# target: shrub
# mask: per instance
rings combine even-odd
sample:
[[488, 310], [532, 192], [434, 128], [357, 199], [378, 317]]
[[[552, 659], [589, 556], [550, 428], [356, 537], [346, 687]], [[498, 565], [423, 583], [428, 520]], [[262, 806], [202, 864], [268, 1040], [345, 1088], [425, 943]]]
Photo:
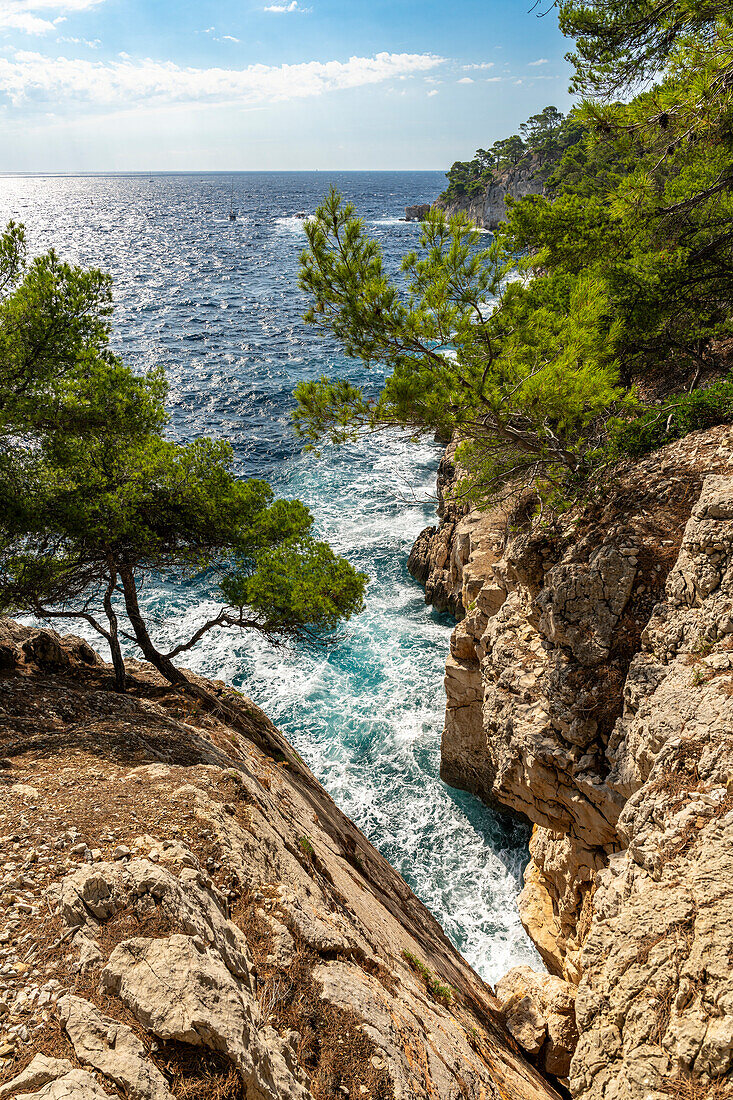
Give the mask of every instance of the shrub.
[[718, 424], [733, 423], [733, 376], [688, 394], [676, 395], [660, 406], [645, 410], [642, 414], [631, 420], [615, 420], [610, 422], [608, 428], [608, 443], [604, 449], [607, 456], [613, 459], [642, 456], [672, 441], [683, 437], [693, 431], [711, 427]]

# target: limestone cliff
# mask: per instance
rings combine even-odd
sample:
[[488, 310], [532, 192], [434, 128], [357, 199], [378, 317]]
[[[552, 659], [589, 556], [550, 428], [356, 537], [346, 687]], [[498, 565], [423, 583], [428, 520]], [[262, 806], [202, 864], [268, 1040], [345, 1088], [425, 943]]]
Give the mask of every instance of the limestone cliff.
[[527, 157], [516, 166], [506, 169], [496, 176], [483, 193], [472, 198], [468, 197], [448, 200], [438, 199], [434, 205], [448, 214], [465, 213], [478, 227], [492, 230], [496, 229], [506, 215], [506, 197], [520, 199], [531, 195], [542, 194], [546, 180], [554, 165], [544, 161], [536, 154]]
[[464, 568], [471, 550], [469, 530], [475, 526], [478, 517], [468, 509], [445, 494], [456, 482], [456, 470], [454, 461], [455, 445], [449, 444], [445, 451], [438, 468], [437, 487], [439, 525], [424, 529], [416, 540], [408, 559], [408, 570], [426, 589], [426, 602], [461, 619], [463, 613], [463, 600]]
[[[460, 517], [461, 539], [441, 542], [440, 529], [422, 540], [427, 561], [434, 546], [453, 563], [448, 583], [463, 616], [454, 633], [446, 672], [447, 708], [441, 766], [446, 780], [526, 818], [535, 825], [519, 911], [548, 968], [575, 997], [580, 1038], [569, 1073], [569, 1089], [576, 1100], [660, 1100], [668, 1096], [727, 1097], [733, 1063], [733, 792], [733, 429], [721, 426], [686, 438], [619, 472], [597, 500], [567, 515], [552, 528], [536, 530], [500, 510]], [[536, 992], [516, 1015], [513, 1032], [531, 1054]]]
[[[501, 1020], [498, 1001], [449, 943], [434, 919], [395, 872], [332, 802], [291, 747], [255, 706], [220, 683], [208, 684], [228, 712], [211, 713], [161, 680], [148, 666], [132, 663], [129, 694], [114, 694], [111, 671], [83, 641], [6, 623], [0, 623], [0, 827], [0, 1100], [103, 1100], [113, 1096], [141, 1100], [416, 1100], [550, 1100], [558, 1095], [526, 1061]], [[555, 1028], [552, 1049], [557, 1060], [563, 1029]]]

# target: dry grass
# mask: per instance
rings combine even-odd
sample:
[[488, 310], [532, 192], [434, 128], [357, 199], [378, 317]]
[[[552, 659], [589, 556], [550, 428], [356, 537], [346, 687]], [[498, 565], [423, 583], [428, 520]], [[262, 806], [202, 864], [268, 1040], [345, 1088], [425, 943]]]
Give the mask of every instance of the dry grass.
[[[297, 1031], [299, 1035], [298, 1060], [309, 1075], [313, 1100], [341, 1100], [347, 1094], [360, 1100], [393, 1100], [393, 1090], [378, 1048], [364, 1033], [361, 1020], [356, 1014], [325, 1002], [312, 973], [321, 959], [296, 937], [296, 953], [288, 968], [272, 963], [272, 933], [270, 927], [257, 913], [257, 904], [245, 895], [240, 899], [231, 917], [245, 933], [255, 964], [257, 993], [264, 1019], [279, 1032]], [[382, 1068], [374, 1066], [372, 1059], [382, 1064]]]
[[653, 996], [656, 1006], [655, 1031], [654, 1038], [657, 1045], [661, 1046], [662, 1042], [670, 1023], [672, 1009], [678, 991], [676, 986], [671, 983], [664, 993], [655, 992]]
[[659, 932], [648, 933], [638, 941], [636, 961], [643, 965], [648, 962], [649, 956], [654, 947], [662, 943], [668, 943], [674, 940], [675, 956], [678, 960], [683, 961], [689, 957], [694, 939], [694, 928], [696, 913], [692, 913], [689, 918], [671, 925]]
[[729, 789], [727, 794], [720, 802], [713, 812], [701, 818], [699, 822], [691, 820], [680, 833], [675, 842], [674, 846], [670, 848], [667, 859], [675, 859], [689, 851], [699, 839], [703, 828], [727, 814], [733, 807], [733, 792]]
[[247, 1092], [240, 1075], [223, 1056], [206, 1048], [195, 1047], [175, 1041], [169, 1041], [159, 1045], [152, 1057], [158, 1068], [168, 1080], [170, 1091], [181, 1100], [246, 1100]]
[[[663, 774], [658, 775], [648, 786], [649, 793], [663, 792], [667, 799], [666, 812], [672, 817], [689, 803], [693, 794], [707, 792], [715, 786], [701, 780], [698, 767], [699, 760], [710, 743], [704, 738], [691, 738], [682, 742]], [[688, 822], [665, 852], [665, 861], [676, 859], [691, 850], [699, 839], [703, 829], [729, 812], [733, 807], [733, 788], [729, 787], [727, 793], [714, 810]]]
[[665, 771], [647, 785], [650, 792], [661, 791], [670, 797], [669, 809], [674, 812], [689, 800], [690, 793], [696, 790], [702, 789], [698, 766], [699, 760], [708, 743], [707, 739], [691, 737], [681, 742]]
[[728, 1074], [727, 1079], [704, 1082], [688, 1073], [682, 1071], [658, 1086], [659, 1091], [666, 1093], [677, 1100], [733, 1100], [733, 1082]]
[[164, 905], [155, 903], [150, 895], [145, 895], [143, 899], [137, 900], [131, 906], [120, 910], [102, 925], [95, 938], [104, 959], [108, 959], [115, 947], [124, 941], [133, 937], [164, 938], [177, 930], [174, 921]]
[[[135, 1017], [118, 998], [101, 992], [99, 986], [100, 967], [96, 966], [69, 982], [73, 992], [95, 1005], [104, 1016], [130, 1028], [141, 1041], [150, 1060], [164, 1076], [173, 1095], [181, 1100], [247, 1100], [244, 1083], [229, 1061], [217, 1052], [173, 1041], [159, 1042], [141, 1026]], [[132, 935], [166, 935], [171, 922], [160, 905], [154, 911], [138, 917], [134, 909], [123, 910], [103, 926], [97, 940], [105, 960], [117, 944]], [[36, 1039], [33, 1050], [6, 1071], [5, 1078], [10, 1079], [23, 1069], [35, 1053], [68, 1059], [76, 1066], [90, 1070], [79, 1062], [65, 1033], [57, 1021], [52, 1021]], [[105, 1090], [126, 1097], [106, 1076], [103, 1080]]]
[[594, 881], [590, 888], [584, 891], [579, 915], [576, 928], [576, 933], [578, 941], [581, 945], [584, 943], [590, 931], [595, 910], [593, 898], [596, 886]]

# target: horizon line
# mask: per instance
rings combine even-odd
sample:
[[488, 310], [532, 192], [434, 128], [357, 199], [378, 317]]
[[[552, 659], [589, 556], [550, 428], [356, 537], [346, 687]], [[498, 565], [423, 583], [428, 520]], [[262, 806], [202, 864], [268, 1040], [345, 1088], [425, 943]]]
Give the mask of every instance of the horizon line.
[[112, 169], [63, 170], [51, 169], [0, 170], [0, 177], [49, 176], [83, 176], [114, 175], [118, 176], [173, 175], [241, 175], [268, 174], [319, 174], [328, 173], [351, 174], [366, 174], [378, 172], [384, 174], [403, 174], [407, 173], [420, 174], [445, 173], [445, 168], [392, 168], [388, 169], [378, 168], [351, 169], [347, 168], [281, 169]]

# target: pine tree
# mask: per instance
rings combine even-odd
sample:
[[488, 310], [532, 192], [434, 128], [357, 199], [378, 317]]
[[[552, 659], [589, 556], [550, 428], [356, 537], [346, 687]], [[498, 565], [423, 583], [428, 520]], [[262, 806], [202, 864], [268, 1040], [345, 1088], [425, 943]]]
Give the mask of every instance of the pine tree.
[[[271, 637], [327, 631], [360, 610], [367, 577], [313, 536], [313, 518], [302, 502], [276, 500], [266, 482], [236, 478], [229, 444], [201, 438], [184, 446], [165, 439], [165, 382], [160, 370], [137, 377], [109, 350], [111, 290], [107, 276], [63, 265], [53, 253], [27, 263], [21, 229], [10, 226], [0, 245], [0, 611], [30, 613], [46, 619], [83, 619], [109, 643], [119, 690], [126, 684], [121, 639], [123, 633], [168, 680], [194, 690], [173, 661], [215, 627], [249, 628]], [[203, 574], [218, 589], [222, 606], [212, 618], [166, 653], [158, 649], [140, 606], [139, 587], [145, 578], [159, 571], [185, 579]]]

